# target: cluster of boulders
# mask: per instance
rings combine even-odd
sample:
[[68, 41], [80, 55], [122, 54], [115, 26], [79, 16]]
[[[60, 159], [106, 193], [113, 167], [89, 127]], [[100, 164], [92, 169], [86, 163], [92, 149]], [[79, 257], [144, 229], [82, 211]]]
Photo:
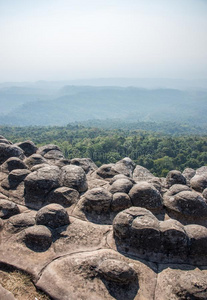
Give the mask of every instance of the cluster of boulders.
[[[75, 158], [71, 160], [66, 159], [58, 146], [52, 144], [38, 147], [30, 140], [15, 144], [0, 135], [0, 263], [5, 263], [24, 270], [33, 276], [35, 284], [54, 299], [157, 299], [207, 299], [207, 222], [207, 165], [195, 170], [188, 168], [182, 173], [177, 170], [170, 171], [165, 178], [157, 178], [145, 168], [136, 164], [127, 157], [113, 164], [106, 164], [98, 168], [90, 158]], [[161, 286], [170, 282], [170, 287]]]

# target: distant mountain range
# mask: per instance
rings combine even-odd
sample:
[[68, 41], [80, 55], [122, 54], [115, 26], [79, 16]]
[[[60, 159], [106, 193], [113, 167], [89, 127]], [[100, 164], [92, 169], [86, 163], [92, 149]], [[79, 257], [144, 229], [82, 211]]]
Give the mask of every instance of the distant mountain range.
[[84, 86], [107, 86], [130, 87], [134, 87], [152, 89], [166, 88], [184, 90], [188, 89], [193, 90], [197, 89], [198, 90], [203, 89], [207, 90], [207, 79], [193, 79], [189, 80], [185, 79], [161, 78], [92, 78], [90, 79], [82, 79], [59, 81], [49, 81], [41, 80], [34, 82], [8, 82], [0, 83], [0, 88], [15, 86], [18, 87], [24, 87], [42, 89], [47, 89], [56, 90], [61, 88], [67, 85]]
[[184, 90], [160, 88], [158, 89], [147, 89], [135, 87], [102, 86], [72, 85], [63, 86], [56, 84], [55, 86], [50, 83], [40, 82], [33, 86], [5, 86], [0, 88], [0, 125], [18, 125], [22, 126], [31, 125], [65, 125], [72, 122], [79, 122], [98, 119], [121, 119], [125, 121], [140, 121], [161, 122], [165, 121], [174, 122], [183, 122], [200, 126], [207, 123], [206, 119], [207, 111], [207, 90], [203, 89], [199, 90]]

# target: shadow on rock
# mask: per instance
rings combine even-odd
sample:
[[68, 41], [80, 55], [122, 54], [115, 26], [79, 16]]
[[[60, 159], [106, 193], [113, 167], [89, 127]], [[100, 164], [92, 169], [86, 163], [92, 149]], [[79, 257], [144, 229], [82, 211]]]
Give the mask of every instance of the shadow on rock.
[[115, 259], [106, 259], [98, 266], [97, 271], [98, 274], [111, 296], [118, 300], [123, 300], [127, 299], [130, 300], [134, 299], [137, 294], [139, 287], [137, 275], [134, 269], [128, 264], [122, 261]]
[[50, 247], [52, 243], [52, 234], [50, 230], [45, 226], [39, 225], [35, 225], [31, 227], [30, 227], [25, 230], [23, 241], [28, 248], [35, 252], [43, 252], [47, 251]]

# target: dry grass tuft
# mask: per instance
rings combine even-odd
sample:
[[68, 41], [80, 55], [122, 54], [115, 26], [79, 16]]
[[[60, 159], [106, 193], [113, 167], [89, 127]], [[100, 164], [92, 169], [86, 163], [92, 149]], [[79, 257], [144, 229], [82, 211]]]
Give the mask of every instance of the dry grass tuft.
[[32, 277], [27, 274], [26, 273], [19, 270], [16, 270], [11, 267], [9, 267], [5, 265], [0, 265], [0, 282], [3, 287], [12, 293], [17, 300], [50, 300], [51, 298], [40, 291], [36, 289], [36, 288], [32, 282], [31, 278]]

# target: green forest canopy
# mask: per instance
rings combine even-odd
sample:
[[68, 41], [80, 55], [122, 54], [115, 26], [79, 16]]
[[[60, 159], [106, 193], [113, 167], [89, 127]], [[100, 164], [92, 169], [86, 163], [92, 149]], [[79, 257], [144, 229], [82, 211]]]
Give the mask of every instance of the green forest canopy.
[[114, 163], [127, 156], [131, 158], [134, 162], [147, 168], [157, 176], [165, 176], [169, 170], [176, 169], [182, 171], [187, 167], [197, 168], [207, 164], [207, 135], [199, 136], [192, 135], [175, 136], [138, 130], [116, 129], [105, 129], [90, 127], [85, 127], [81, 125], [70, 125], [63, 127], [54, 126], [52, 127], [16, 127], [0, 126], [0, 134], [13, 142], [13, 143], [27, 140], [31, 140], [38, 146], [51, 143], [59, 146], [64, 153], [65, 157], [71, 159], [77, 157], [89, 157], [99, 166], [105, 163]]

